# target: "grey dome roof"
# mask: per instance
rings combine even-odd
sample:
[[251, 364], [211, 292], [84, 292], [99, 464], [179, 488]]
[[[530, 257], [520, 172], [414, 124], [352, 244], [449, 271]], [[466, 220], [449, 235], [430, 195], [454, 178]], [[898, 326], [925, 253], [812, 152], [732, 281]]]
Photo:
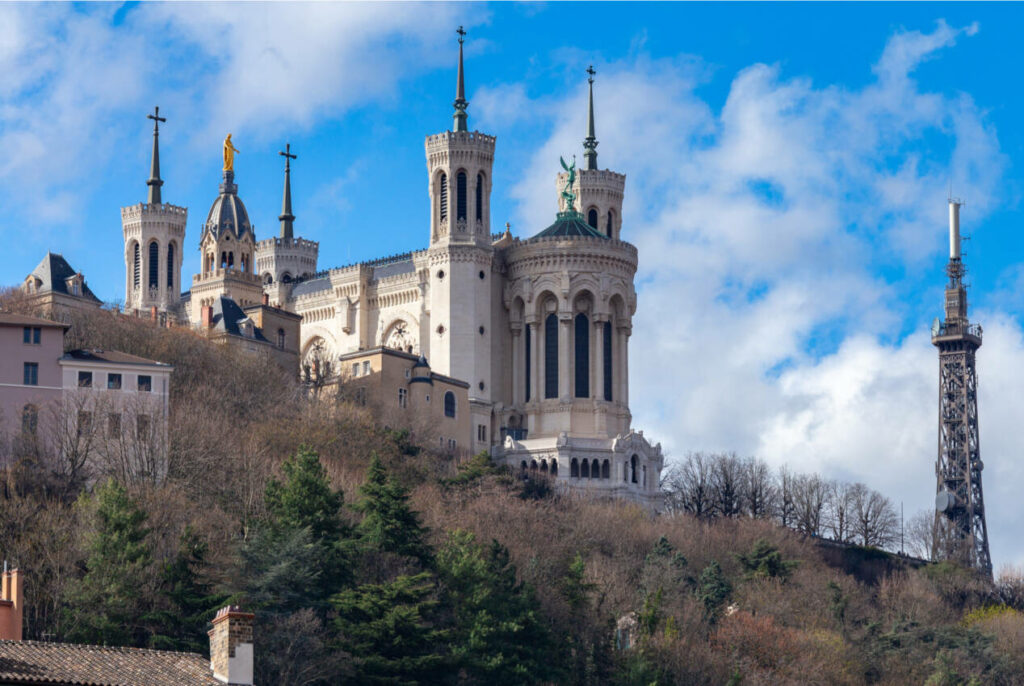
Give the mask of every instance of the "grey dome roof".
[[609, 238], [604, 234], [590, 226], [584, 219], [582, 214], [574, 210], [570, 210], [557, 213], [557, 221], [534, 237], [571, 236], [581, 236], [603, 238]]
[[224, 171], [224, 179], [220, 186], [220, 194], [214, 201], [209, 212], [204, 228], [211, 231], [216, 238], [226, 231], [233, 233], [236, 237], [240, 238], [247, 232], [253, 232], [245, 206], [237, 194], [237, 187], [233, 182], [233, 171]]

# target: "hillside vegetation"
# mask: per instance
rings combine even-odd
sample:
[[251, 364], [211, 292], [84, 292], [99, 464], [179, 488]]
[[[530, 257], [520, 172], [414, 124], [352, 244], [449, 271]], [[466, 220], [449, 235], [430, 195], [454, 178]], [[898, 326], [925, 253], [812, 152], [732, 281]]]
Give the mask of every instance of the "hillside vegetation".
[[[14, 441], [4, 441], [6, 477], [0, 499], [0, 553], [26, 572], [26, 638], [206, 651], [206, 629], [215, 609], [231, 601], [256, 612], [257, 683], [268, 684], [870, 684], [1020, 684], [1024, 667], [1024, 582], [1010, 574], [994, 587], [950, 563], [918, 566], [868, 547], [847, 558], [830, 554], [798, 531], [744, 511], [716, 517], [697, 517], [680, 504], [669, 516], [652, 517], [631, 505], [559, 495], [545, 479], [524, 479], [494, 466], [484, 455], [458, 462], [417, 445], [415, 436], [377, 426], [367, 411], [323, 397], [313, 398], [269, 361], [211, 344], [194, 333], [100, 312], [75, 319], [68, 346], [116, 349], [174, 364], [169, 477], [159, 485], [98, 471], [68, 476], [60, 455], [22, 451]], [[872, 559], [876, 573], [858, 576], [858, 565]]]

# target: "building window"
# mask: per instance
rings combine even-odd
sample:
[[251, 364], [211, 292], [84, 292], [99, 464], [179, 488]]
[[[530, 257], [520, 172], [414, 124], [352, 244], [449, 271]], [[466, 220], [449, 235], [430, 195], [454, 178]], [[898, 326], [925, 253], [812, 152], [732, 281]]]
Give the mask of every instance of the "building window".
[[427, 394], [425, 396], [425, 402], [428, 403], [430, 402], [430, 396], [431, 395]]
[[406, 379], [410, 379], [411, 377], [411, 369], [407, 369], [409, 368], [405, 369], [404, 374]]
[[121, 435], [121, 415], [118, 413], [109, 413], [107, 419], [107, 438], [119, 438]]
[[477, 178], [476, 195], [475, 217], [477, 221], [482, 221], [483, 215], [483, 193], [484, 179], [482, 174], [478, 174]]
[[367, 375], [371, 373], [371, 366], [369, 361], [363, 361], [362, 366], [362, 371], [363, 375]]
[[579, 313], [575, 318], [575, 396], [579, 398], [587, 398], [590, 394], [589, 384], [590, 370], [589, 351], [590, 347], [589, 334], [589, 320], [585, 313]]
[[277, 334], [277, 347], [282, 350], [284, 349], [285, 345], [285, 341], [286, 337], [284, 329], [279, 328]]
[[134, 244], [133, 257], [133, 288], [138, 289], [140, 285], [140, 247], [138, 243]]
[[147, 375], [138, 375], [138, 391], [143, 392], [152, 392], [152, 380], [151, 376]]
[[38, 410], [36, 406], [31, 404], [28, 404], [23, 407], [22, 416], [22, 432], [31, 435], [36, 435], [38, 424]]
[[610, 463], [608, 459], [605, 459], [601, 465], [601, 479], [610, 479]]
[[23, 327], [23, 343], [37, 345], [41, 343], [41, 327]]
[[149, 437], [151, 424], [149, 415], [144, 414], [139, 414], [136, 419], [137, 439], [141, 441], [148, 441]]
[[610, 209], [607, 213], [606, 230], [606, 234], [608, 237], [612, 237], [613, 227], [613, 213]]
[[77, 435], [80, 437], [87, 435], [91, 432], [92, 424], [92, 413], [88, 411], [78, 411], [77, 424]]
[[107, 390], [120, 390], [122, 386], [122, 374], [114, 374], [112, 373], [107, 375]]
[[88, 371], [78, 371], [78, 387], [83, 388], [91, 388], [93, 383], [93, 373]]
[[545, 353], [544, 357], [545, 369], [545, 398], [558, 398], [558, 317], [553, 313], [548, 315], [545, 321]]
[[158, 276], [158, 259], [159, 247], [157, 242], [154, 241], [149, 244], [149, 254], [148, 267], [149, 271], [148, 280], [148, 284], [150, 288], [157, 288], [159, 283]]
[[456, 202], [457, 206], [457, 220], [463, 220], [467, 219], [467, 177], [465, 171], [460, 171], [457, 176]]
[[355, 378], [359, 376], [359, 363], [357, 362], [352, 364], [352, 374]]
[[357, 405], [364, 406], [366, 405], [366, 391], [365, 387], [361, 387], [356, 389], [355, 394], [355, 402]]
[[612, 385], [612, 354], [613, 350], [612, 345], [612, 326], [610, 321], [605, 321], [603, 328], [603, 358], [604, 398], [607, 402], [613, 400]]
[[24, 385], [29, 386], [34, 386], [38, 385], [38, 363], [32, 362], [25, 362], [23, 370], [24, 374]]
[[454, 393], [450, 391], [446, 391], [444, 395], [444, 415], [453, 419], [456, 415], [456, 398]]
[[483, 424], [478, 425], [477, 440], [480, 442], [487, 442], [487, 426]]
[[630, 467], [631, 479], [630, 479], [632, 483], [638, 483], [637, 472], [637, 467], [638, 457], [634, 454], [630, 460]]
[[408, 393], [407, 389], [403, 388], [398, 388], [398, 404], [400, 408], [407, 408], [408, 404]]
[[598, 227], [598, 214], [597, 210], [592, 208], [588, 213], [588, 223], [592, 228], [597, 229]]
[[448, 219], [448, 190], [447, 175], [443, 172], [440, 177], [439, 209], [440, 211], [439, 217], [442, 222]]
[[448, 439], [448, 451], [451, 452], [455, 452], [457, 445], [457, 443], [455, 439]]
[[524, 338], [524, 344], [525, 352], [524, 356], [525, 390], [524, 400], [528, 402], [531, 398], [531, 332], [532, 326], [528, 323], [525, 327]]
[[167, 269], [167, 277], [166, 281], [168, 290], [173, 292], [174, 286], [175, 244], [172, 242], [168, 244], [166, 265]]
[[590, 478], [590, 463], [587, 459], [583, 459], [580, 466], [580, 472], [579, 476], [582, 478]]

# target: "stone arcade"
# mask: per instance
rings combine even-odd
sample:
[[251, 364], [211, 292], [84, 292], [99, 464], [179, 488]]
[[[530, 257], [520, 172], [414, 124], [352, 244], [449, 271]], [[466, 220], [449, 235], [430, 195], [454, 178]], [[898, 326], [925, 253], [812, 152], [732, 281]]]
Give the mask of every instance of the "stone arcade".
[[[620, 239], [625, 175], [598, 168], [593, 106], [593, 70], [589, 70], [590, 96], [583, 170], [567, 166], [556, 182], [562, 193], [556, 222], [527, 240], [491, 231], [490, 203], [496, 137], [468, 129], [461, 32], [453, 129], [425, 138], [429, 209], [429, 247], [392, 257], [317, 272], [318, 243], [294, 236], [288, 149], [280, 236], [258, 241], [226, 161], [223, 182], [199, 237], [203, 271], [193, 278], [191, 292], [177, 295], [186, 209], [161, 204], [156, 131], [149, 202], [124, 209], [127, 307], [147, 316], [154, 307], [164, 316], [201, 327], [204, 309], [219, 298], [234, 300], [244, 310], [256, 306], [301, 316], [298, 350], [304, 367], [312, 367], [311, 356], [328, 360], [347, 382], [349, 365], [337, 362], [358, 352], [390, 347], [407, 355], [387, 357], [411, 366], [417, 358], [436, 374], [468, 383], [468, 406], [445, 407], [445, 415], [468, 412], [469, 434], [447, 444], [472, 451], [489, 450], [495, 459], [516, 469], [546, 471], [563, 488], [633, 500], [650, 509], [660, 509], [659, 479], [663, 464], [661, 448], [630, 427], [628, 347], [637, 300], [633, 283], [638, 259], [636, 247]], [[410, 389], [394, 388], [394, 406], [405, 408]], [[411, 383], [408, 371], [399, 385]]]

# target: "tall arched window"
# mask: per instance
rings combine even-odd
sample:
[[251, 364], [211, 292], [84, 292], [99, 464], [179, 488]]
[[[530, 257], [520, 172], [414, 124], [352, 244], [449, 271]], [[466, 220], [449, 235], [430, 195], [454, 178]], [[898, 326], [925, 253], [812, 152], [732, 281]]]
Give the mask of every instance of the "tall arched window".
[[150, 288], [157, 288], [159, 283], [158, 276], [158, 263], [159, 247], [157, 242], [154, 241], [149, 244], [149, 254], [148, 267], [149, 271], [148, 278], [148, 284]]
[[638, 457], [634, 453], [630, 459], [631, 483], [638, 483], [637, 474], [637, 467]]
[[604, 398], [607, 402], [613, 400], [612, 385], [612, 326], [610, 321], [605, 321], [603, 327], [603, 356]]
[[601, 469], [601, 479], [610, 479], [610, 463], [608, 459], [606, 459], [602, 462]]
[[591, 469], [591, 478], [595, 479], [600, 478], [600, 463], [596, 458], [592, 460]]
[[37, 430], [38, 420], [38, 410], [36, 406], [31, 404], [27, 404], [23, 407], [22, 416], [22, 432], [31, 435], [35, 435]]
[[529, 401], [531, 397], [531, 332], [532, 326], [528, 323], [525, 327], [524, 337], [525, 345], [525, 358], [524, 362], [525, 374], [525, 401]]
[[457, 206], [457, 220], [465, 220], [467, 217], [467, 177], [465, 171], [460, 171], [457, 175], [457, 196], [456, 200]]
[[234, 266], [234, 262], [233, 251], [229, 251], [227, 257], [227, 265], [225, 265], [229, 268], [233, 268]]
[[593, 208], [588, 211], [588, 223], [592, 228], [597, 229], [598, 227], [598, 213], [596, 209]]
[[575, 330], [574, 335], [575, 347], [575, 397], [586, 398], [590, 396], [589, 382], [590, 372], [589, 351], [590, 347], [589, 336], [589, 320], [585, 313], [579, 313], [575, 318]]
[[175, 244], [172, 242], [168, 244], [167, 259], [167, 287], [169, 290], [173, 290], [175, 285], [174, 280], [175, 248]]
[[558, 398], [558, 317], [552, 312], [545, 320], [545, 353], [544, 357], [545, 367], [545, 398]]
[[613, 227], [613, 213], [610, 209], [607, 214], [606, 228], [605, 232], [608, 237], [612, 237]]
[[570, 476], [574, 478], [579, 478], [579, 463], [577, 458], [572, 458], [570, 465]]
[[140, 247], [138, 243], [134, 244], [133, 267], [133, 287], [137, 289], [140, 287], [140, 271], [141, 267], [140, 262]]
[[448, 188], [447, 175], [443, 172], [440, 177], [439, 207], [440, 211], [439, 219], [442, 221], [446, 220], [448, 216]]
[[590, 478], [590, 464], [587, 459], [583, 459], [581, 464], [580, 478]]
[[475, 219], [482, 222], [483, 214], [483, 187], [484, 181], [482, 173], [477, 175], [476, 195]]
[[454, 418], [456, 415], [456, 399], [454, 393], [450, 391], [447, 391], [444, 396], [443, 404], [444, 406], [444, 413], [446, 417]]

